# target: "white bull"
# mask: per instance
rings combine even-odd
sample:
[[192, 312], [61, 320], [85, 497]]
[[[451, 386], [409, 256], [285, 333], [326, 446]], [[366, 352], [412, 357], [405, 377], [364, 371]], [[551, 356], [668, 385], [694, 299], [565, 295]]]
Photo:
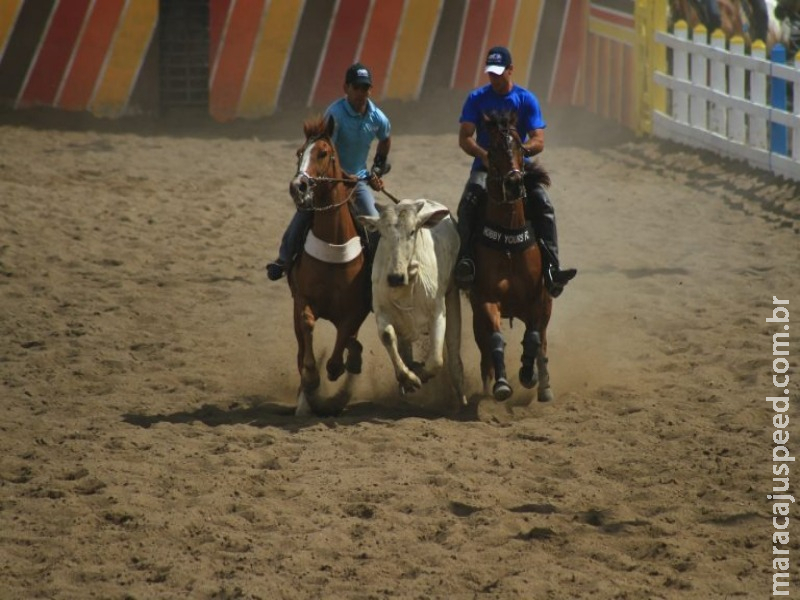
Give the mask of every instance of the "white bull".
[[[407, 392], [419, 389], [423, 383], [440, 371], [446, 358], [451, 381], [460, 401], [465, 405], [463, 367], [460, 355], [461, 327], [460, 298], [452, 276], [460, 243], [457, 229], [446, 207], [436, 202], [422, 199], [400, 201], [397, 205], [378, 206], [379, 217], [360, 216], [359, 220], [369, 231], [380, 231], [380, 240], [375, 254], [372, 275], [373, 306], [379, 336], [389, 355], [402, 391]], [[423, 364], [413, 363], [412, 344], [425, 332], [430, 338], [428, 357]]]

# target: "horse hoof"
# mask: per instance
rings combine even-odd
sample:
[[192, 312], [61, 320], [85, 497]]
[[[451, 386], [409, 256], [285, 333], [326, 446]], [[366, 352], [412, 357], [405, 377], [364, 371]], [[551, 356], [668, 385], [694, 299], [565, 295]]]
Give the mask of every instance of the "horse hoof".
[[521, 384], [527, 389], [531, 389], [537, 385], [538, 381], [538, 377], [533, 365], [529, 367], [524, 366], [520, 368], [519, 375], [519, 380]]
[[344, 364], [340, 364], [334, 365], [328, 364], [326, 368], [329, 381], [335, 381], [345, 372], [345, 368]]
[[538, 392], [538, 402], [550, 402], [554, 400], [554, 396], [552, 391], [549, 387], [544, 389], [540, 388]]
[[356, 375], [361, 373], [362, 369], [362, 356], [363, 346], [356, 339], [349, 345], [345, 367], [347, 372]]
[[501, 402], [507, 400], [511, 396], [513, 391], [511, 387], [505, 379], [500, 379], [494, 384], [493, 389], [493, 396], [496, 400]]

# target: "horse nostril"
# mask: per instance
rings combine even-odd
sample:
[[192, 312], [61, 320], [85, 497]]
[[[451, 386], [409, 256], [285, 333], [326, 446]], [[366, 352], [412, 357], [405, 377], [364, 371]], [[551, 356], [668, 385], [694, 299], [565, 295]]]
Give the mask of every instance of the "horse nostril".
[[401, 274], [389, 274], [387, 277], [387, 281], [390, 287], [398, 287], [404, 285], [404, 276]]

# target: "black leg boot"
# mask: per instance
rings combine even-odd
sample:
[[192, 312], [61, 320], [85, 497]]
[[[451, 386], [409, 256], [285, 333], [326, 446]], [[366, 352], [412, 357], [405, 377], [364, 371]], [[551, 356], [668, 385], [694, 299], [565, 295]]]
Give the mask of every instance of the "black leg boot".
[[457, 223], [460, 239], [460, 247], [457, 261], [454, 272], [454, 276], [457, 286], [463, 290], [469, 289], [475, 280], [475, 266], [472, 248], [474, 227], [478, 208], [486, 196], [485, 183], [485, 173], [479, 172], [473, 172], [465, 188], [457, 210]]
[[556, 224], [553, 206], [543, 188], [539, 184], [528, 188], [526, 211], [532, 222], [537, 238], [542, 256], [542, 265], [545, 284], [548, 291], [553, 298], [560, 296], [566, 284], [576, 276], [577, 270], [573, 268], [562, 270], [559, 265]]

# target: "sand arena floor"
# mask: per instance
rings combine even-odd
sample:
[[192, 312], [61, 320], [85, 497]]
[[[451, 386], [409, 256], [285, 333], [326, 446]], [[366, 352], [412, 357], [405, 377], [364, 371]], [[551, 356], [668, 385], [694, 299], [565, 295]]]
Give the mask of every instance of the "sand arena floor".
[[[43, 118], [4, 119], [0, 134], [0, 599], [227, 599], [327, 598], [670, 599], [764, 598], [771, 591], [771, 410], [763, 398], [771, 393], [771, 296], [800, 303], [800, 186], [678, 146], [638, 138], [580, 112], [551, 110], [544, 164], [552, 173], [564, 264], [577, 266], [580, 274], [556, 303], [549, 333], [554, 402], [542, 405], [520, 390], [506, 406], [478, 397], [479, 375], [468, 304], [464, 298], [463, 355], [472, 407], [457, 417], [437, 409], [435, 393], [400, 400], [371, 316], [362, 329], [366, 365], [349, 408], [341, 417], [297, 419], [291, 415], [297, 384], [290, 293], [285, 283], [268, 283], [262, 270], [294, 208], [286, 191], [302, 136], [300, 114], [226, 127], [191, 124], [66, 128]], [[395, 196], [433, 198], [455, 209], [470, 163], [456, 146], [458, 104], [443, 102], [437, 111], [399, 104], [385, 105], [394, 125], [393, 168], [385, 183]], [[510, 372], [515, 374], [522, 329], [507, 329]]]

